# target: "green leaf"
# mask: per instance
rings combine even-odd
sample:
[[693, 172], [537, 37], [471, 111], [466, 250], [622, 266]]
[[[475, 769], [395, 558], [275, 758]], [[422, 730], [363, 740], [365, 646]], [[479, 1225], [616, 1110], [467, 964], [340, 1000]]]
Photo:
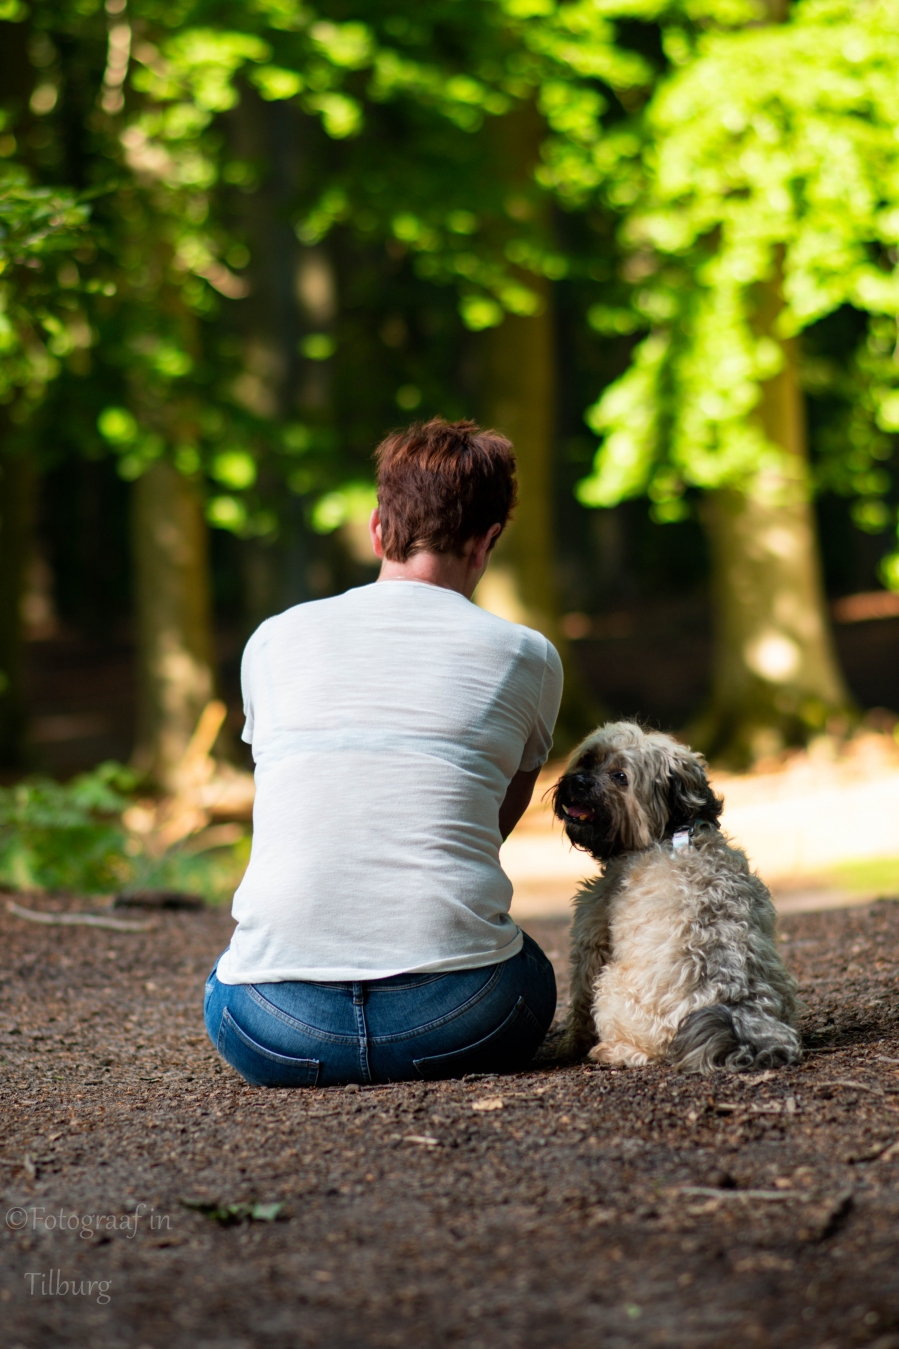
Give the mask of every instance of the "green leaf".
[[309, 31], [313, 41], [335, 66], [351, 69], [359, 69], [369, 64], [374, 53], [374, 42], [372, 33], [368, 26], [359, 22], [347, 22], [338, 24], [322, 20], [312, 25]]
[[283, 1202], [267, 1203], [224, 1203], [217, 1201], [190, 1200], [181, 1198], [180, 1202], [183, 1206], [198, 1212], [221, 1226], [232, 1226], [247, 1221], [273, 1222], [283, 1215], [284, 1206]]
[[356, 100], [343, 93], [330, 92], [316, 95], [309, 95], [306, 99], [306, 105], [310, 110], [319, 114], [326, 133], [334, 139], [345, 139], [356, 134], [361, 128], [363, 117], [362, 108]]
[[113, 445], [118, 446], [127, 445], [136, 439], [138, 432], [138, 425], [134, 417], [126, 408], [112, 406], [104, 409], [98, 417], [97, 426], [102, 436]]
[[263, 66], [250, 71], [250, 78], [265, 99], [271, 101], [284, 100], [294, 97], [306, 86], [301, 74], [295, 71], [275, 66]]
[[375, 488], [368, 484], [350, 483], [344, 487], [325, 494], [314, 505], [311, 515], [311, 523], [314, 530], [321, 534], [329, 534], [348, 521], [366, 521], [377, 504], [377, 496]]
[[268, 1222], [276, 1221], [282, 1215], [284, 1208], [283, 1202], [275, 1202], [271, 1203], [254, 1203], [250, 1209], [249, 1216], [253, 1221]]
[[[213, 478], [227, 487], [237, 490], [242, 490], [252, 486], [256, 482], [257, 466], [252, 455], [245, 450], [231, 449], [219, 453], [213, 457], [210, 469]], [[226, 500], [219, 497], [220, 501]]]
[[470, 295], [461, 297], [459, 304], [459, 310], [466, 327], [473, 331], [478, 331], [497, 326], [503, 321], [504, 313], [503, 306], [489, 296]]
[[882, 558], [879, 569], [881, 580], [889, 590], [899, 592], [899, 552], [894, 552]]
[[305, 336], [300, 343], [301, 353], [308, 359], [315, 361], [324, 361], [333, 356], [337, 348], [336, 340], [330, 334], [320, 333], [313, 333]]
[[210, 498], [206, 508], [206, 519], [215, 527], [224, 529], [236, 533], [241, 533], [246, 523], [247, 517], [246, 507], [242, 501], [232, 496], [221, 495]]

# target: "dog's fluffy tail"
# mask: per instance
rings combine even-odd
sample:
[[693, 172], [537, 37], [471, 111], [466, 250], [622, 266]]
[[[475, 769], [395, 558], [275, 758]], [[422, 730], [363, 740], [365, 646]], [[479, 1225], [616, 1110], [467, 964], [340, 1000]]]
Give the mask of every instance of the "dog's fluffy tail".
[[707, 1073], [718, 1067], [737, 1072], [782, 1067], [799, 1060], [801, 1053], [800, 1037], [793, 1028], [761, 1011], [717, 1004], [692, 1012], [681, 1022], [668, 1050], [667, 1059], [674, 1067], [686, 1072]]

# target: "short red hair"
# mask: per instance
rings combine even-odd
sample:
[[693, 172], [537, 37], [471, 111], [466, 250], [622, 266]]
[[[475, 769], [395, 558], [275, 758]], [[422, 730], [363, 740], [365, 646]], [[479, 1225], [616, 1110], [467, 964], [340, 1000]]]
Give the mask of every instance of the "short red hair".
[[511, 442], [494, 430], [483, 430], [470, 420], [452, 422], [436, 418], [390, 434], [376, 449], [378, 499], [384, 554], [388, 560], [402, 562], [421, 550], [461, 555], [468, 540], [485, 534], [494, 523], [504, 528], [516, 503], [515, 456]]

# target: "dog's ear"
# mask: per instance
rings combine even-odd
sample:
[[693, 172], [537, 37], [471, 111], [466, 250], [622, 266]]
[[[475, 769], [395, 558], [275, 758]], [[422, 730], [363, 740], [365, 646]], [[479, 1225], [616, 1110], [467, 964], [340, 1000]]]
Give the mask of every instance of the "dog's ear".
[[723, 800], [714, 793], [707, 779], [705, 763], [701, 756], [684, 749], [673, 758], [669, 766], [668, 795], [669, 828], [673, 831], [692, 825], [697, 819], [717, 825], [723, 809]]

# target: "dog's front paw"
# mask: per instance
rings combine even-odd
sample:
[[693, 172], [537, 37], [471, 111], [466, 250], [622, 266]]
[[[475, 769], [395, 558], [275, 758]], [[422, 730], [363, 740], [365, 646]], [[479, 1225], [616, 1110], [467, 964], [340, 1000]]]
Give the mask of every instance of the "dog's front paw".
[[585, 1043], [564, 1030], [550, 1030], [545, 1038], [537, 1054], [537, 1060], [541, 1062], [551, 1062], [557, 1064], [565, 1064], [574, 1062], [584, 1058], [590, 1046], [590, 1042]]
[[615, 1042], [601, 1041], [589, 1051], [588, 1057], [594, 1062], [610, 1067], [639, 1067], [646, 1066], [653, 1061], [651, 1057], [634, 1046], [623, 1042]]
[[559, 1057], [567, 1062], [582, 1060], [596, 1043], [598, 1036], [592, 1018], [569, 1014], [563, 1026], [558, 1048]]
[[563, 1027], [556, 1027], [549, 1030], [537, 1050], [532, 1063], [536, 1066], [555, 1065], [559, 1063], [568, 1061], [563, 1048], [565, 1037], [565, 1033]]

